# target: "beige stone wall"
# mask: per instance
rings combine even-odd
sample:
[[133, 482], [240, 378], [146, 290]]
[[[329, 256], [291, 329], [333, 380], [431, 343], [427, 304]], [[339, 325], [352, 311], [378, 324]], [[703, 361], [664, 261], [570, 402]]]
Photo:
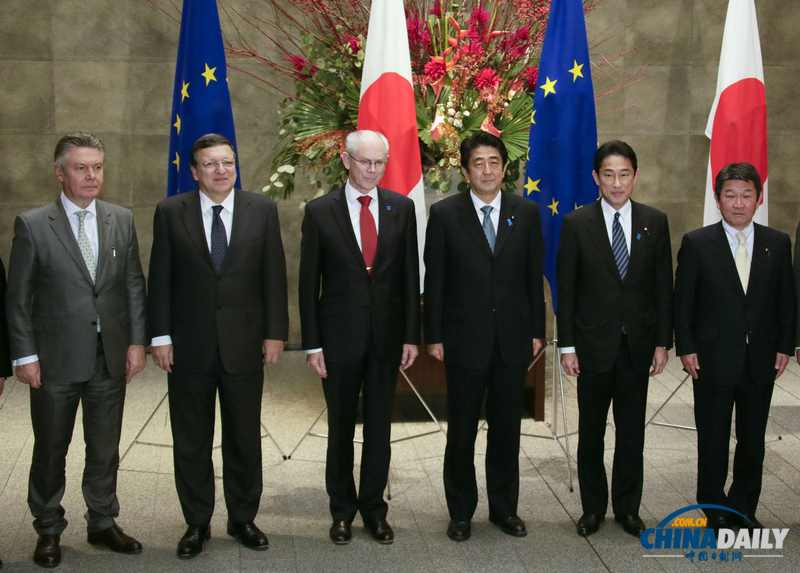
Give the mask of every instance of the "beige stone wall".
[[[165, 196], [172, 85], [179, 27], [145, 0], [4, 0], [0, 29], [0, 185], [0, 257], [7, 262], [13, 235], [13, 219], [17, 213], [52, 200], [59, 190], [52, 173], [52, 148], [62, 134], [79, 129], [95, 132], [107, 145], [107, 168], [104, 198], [134, 209], [145, 269], [152, 239], [151, 218], [155, 203]], [[628, 29], [598, 50], [611, 55], [652, 39], [648, 44], [616, 61], [621, 75], [651, 60], [652, 77], [598, 101], [600, 139], [624, 138], [638, 151], [641, 173], [634, 197], [668, 212], [672, 229], [673, 248], [676, 252], [683, 233], [702, 225], [702, 197], [709, 143], [703, 134], [714, 91], [727, 0], [608, 0], [587, 19], [590, 38], [618, 19]], [[784, 0], [756, 0], [762, 43], [767, 90], [770, 157], [771, 225], [793, 235], [800, 211], [797, 199], [800, 182], [800, 110], [797, 105], [800, 12]], [[229, 72], [244, 188], [258, 190], [263, 185], [274, 149], [279, 94], [246, 75], [233, 71]], [[292, 313], [291, 342], [299, 342], [296, 291], [301, 217], [297, 198], [279, 205], [289, 273]], [[608, 88], [609, 80], [599, 80], [595, 88], [598, 94]], [[275, 80], [289, 88], [282, 77]]]

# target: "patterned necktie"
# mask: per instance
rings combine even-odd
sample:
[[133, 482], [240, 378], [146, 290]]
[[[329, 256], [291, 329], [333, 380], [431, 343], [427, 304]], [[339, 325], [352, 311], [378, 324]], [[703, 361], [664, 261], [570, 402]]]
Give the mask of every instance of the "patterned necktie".
[[374, 218], [368, 207], [372, 199], [369, 195], [364, 195], [357, 198], [362, 206], [360, 212], [360, 226], [361, 238], [362, 254], [368, 273], [372, 270], [377, 249], [377, 232]]
[[213, 265], [217, 273], [220, 273], [226, 258], [228, 247], [226, 231], [223, 221], [221, 220], [220, 213], [223, 207], [219, 205], [212, 206], [213, 212], [213, 216], [211, 232], [211, 256]]
[[484, 215], [482, 223], [483, 230], [491, 250], [494, 253], [496, 241], [496, 237], [495, 230], [490, 217], [493, 208], [491, 205], [487, 205], [480, 208]]
[[96, 266], [95, 259], [91, 244], [85, 229], [85, 218], [89, 211], [84, 210], [76, 212], [79, 221], [78, 238], [78, 243], [81, 253], [91, 277], [93, 284], [96, 283]]
[[739, 242], [735, 252], [735, 263], [744, 292], [747, 293], [751, 263], [750, 260], [746, 245], [746, 238], [745, 234], [740, 232], [736, 236]]
[[612, 229], [612, 250], [621, 277], [624, 281], [627, 271], [630, 257], [627, 248], [624, 232], [619, 221], [620, 217], [620, 213], [616, 211], [614, 218]]

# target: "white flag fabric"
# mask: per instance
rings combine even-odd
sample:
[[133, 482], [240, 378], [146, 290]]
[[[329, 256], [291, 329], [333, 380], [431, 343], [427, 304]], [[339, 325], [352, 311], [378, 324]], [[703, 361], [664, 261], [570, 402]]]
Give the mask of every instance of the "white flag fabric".
[[420, 277], [424, 280], [422, 261], [427, 216], [426, 212], [412, 78], [406, 19], [402, 0], [373, 0], [371, 10], [366, 43], [359, 110], [358, 129], [367, 129], [381, 132], [387, 137], [390, 146], [389, 161], [380, 186], [405, 195], [414, 201], [415, 206], [420, 257]]
[[704, 226], [720, 221], [720, 214], [716, 206], [713, 190], [714, 178], [725, 165], [735, 162], [748, 162], [755, 166], [761, 176], [763, 188], [761, 203], [755, 214], [754, 221], [764, 225], [768, 225], [768, 177], [766, 100], [760, 42], [754, 0], [729, 0], [719, 65], [716, 95], [709, 117], [705, 133], [711, 140], [704, 208]]

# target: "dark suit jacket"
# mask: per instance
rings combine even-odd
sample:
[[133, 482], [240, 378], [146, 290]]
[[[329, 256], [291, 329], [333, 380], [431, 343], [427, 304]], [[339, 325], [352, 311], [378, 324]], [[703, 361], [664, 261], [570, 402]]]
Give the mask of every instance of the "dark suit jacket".
[[139, 257], [138, 243], [131, 210], [96, 200], [99, 248], [96, 284], [93, 283], [59, 197], [55, 202], [23, 213], [15, 219], [15, 234], [11, 252], [6, 307], [12, 354], [14, 359], [39, 354], [42, 382], [88, 380], [94, 371], [97, 342], [96, 317], [100, 317], [102, 339], [108, 371], [112, 378], [125, 376], [128, 345], [145, 345], [145, 282]]
[[776, 353], [794, 355], [796, 303], [792, 266], [790, 238], [784, 233], [756, 224], [750, 276], [747, 293], [743, 291], [730, 247], [721, 222], [685, 234], [678, 255], [675, 288], [675, 331], [676, 349], [679, 356], [696, 353], [698, 357], [700, 381], [723, 385], [736, 385], [742, 378], [746, 358], [749, 354], [751, 378], [757, 384], [771, 383], [775, 378]]
[[4, 302], [7, 284], [6, 281], [5, 267], [0, 259], [0, 377], [9, 377], [13, 375], [13, 372], [11, 364], [10, 349], [7, 326], [5, 306]]
[[443, 200], [431, 206], [425, 246], [425, 336], [427, 344], [443, 343], [445, 359], [466, 369], [481, 369], [489, 367], [496, 339], [504, 363], [511, 367], [527, 364], [532, 358], [532, 338], [545, 338], [545, 309], [543, 293], [543, 242], [540, 218], [537, 203], [503, 191], [494, 254], [490, 249], [469, 193], [461, 193]]
[[303, 349], [323, 348], [325, 359], [338, 362], [355, 360], [366, 352], [370, 336], [373, 350], [380, 361], [400, 361], [403, 344], [420, 344], [419, 295], [419, 262], [414, 202], [403, 195], [378, 187], [378, 245], [372, 271], [368, 273], [354, 233], [343, 187], [306, 204], [302, 229], [301, 257], [299, 277], [299, 303], [302, 331]]
[[159, 202], [154, 215], [153, 242], [149, 271], [148, 328], [150, 337], [170, 335], [173, 343], [174, 371], [203, 374], [210, 370], [218, 347], [225, 370], [232, 375], [253, 372], [263, 367], [262, 343], [264, 339], [285, 340], [288, 336], [287, 280], [277, 207], [268, 197], [235, 189], [233, 219], [229, 249], [222, 271], [218, 274], [212, 264], [203, 224], [198, 190], [174, 196]]
[[630, 260], [625, 280], [621, 279], [612, 251], [600, 201], [571, 212], [564, 216], [557, 257], [558, 306], [557, 311], [559, 347], [576, 347], [580, 367], [598, 372], [607, 372], [616, 360], [624, 325], [633, 367], [639, 372], [650, 368], [656, 346], [672, 348], [672, 258], [668, 222], [665, 214], [653, 208], [632, 201], [632, 230]]
[[[796, 235], [794, 259], [794, 267], [795, 289], [797, 295], [800, 296], [800, 238], [800, 224], [798, 224]], [[795, 340], [795, 346], [796, 348], [800, 347], [800, 299], [797, 303], [798, 313], [798, 317], [796, 321], [797, 334]]]

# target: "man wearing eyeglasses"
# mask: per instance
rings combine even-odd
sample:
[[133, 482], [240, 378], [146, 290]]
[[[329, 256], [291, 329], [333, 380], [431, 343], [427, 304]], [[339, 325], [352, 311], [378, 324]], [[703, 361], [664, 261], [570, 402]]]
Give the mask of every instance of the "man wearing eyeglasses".
[[[392, 544], [395, 535], [386, 520], [388, 507], [382, 496], [387, 483], [390, 458], [391, 405], [399, 369], [409, 368], [417, 357], [420, 332], [419, 313], [419, 275], [416, 226], [413, 201], [400, 194], [378, 187], [387, 166], [389, 143], [381, 133], [361, 130], [349, 134], [341, 158], [350, 175], [345, 186], [306, 204], [302, 233], [299, 297], [303, 344], [309, 365], [322, 379], [328, 411], [329, 432], [326, 468], [326, 485], [333, 522], [329, 534], [334, 544], [348, 544], [351, 540], [351, 523], [359, 511], [373, 539], [382, 544]], [[363, 401], [364, 440], [358, 494], [353, 477], [353, 442], [359, 393]]]
[[154, 362], [168, 373], [169, 401], [173, 438], [176, 487], [188, 528], [178, 545], [178, 557], [186, 559], [198, 555], [211, 534], [209, 525], [215, 501], [214, 470], [211, 457], [217, 391], [219, 395], [222, 428], [223, 486], [228, 514], [227, 533], [249, 549], [267, 550], [269, 541], [254, 523], [262, 491], [260, 419], [264, 364], [276, 363], [289, 333], [285, 260], [276, 205], [269, 197], [236, 189], [236, 155], [229, 140], [218, 134], [207, 134], [196, 141], [191, 152], [191, 170], [200, 190], [170, 197], [159, 203], [155, 211], [149, 276], [148, 325]]

